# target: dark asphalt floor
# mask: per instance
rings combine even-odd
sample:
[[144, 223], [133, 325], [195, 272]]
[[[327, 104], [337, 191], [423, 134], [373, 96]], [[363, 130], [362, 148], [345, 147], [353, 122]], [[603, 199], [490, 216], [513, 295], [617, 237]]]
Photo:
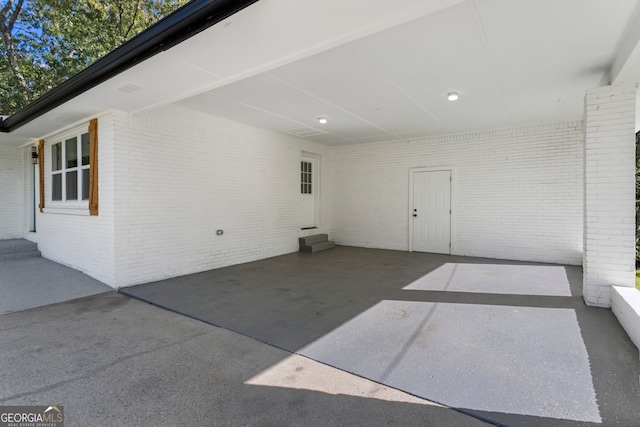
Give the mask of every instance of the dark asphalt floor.
[[581, 296], [581, 271], [580, 267], [516, 262], [429, 254], [344, 247], [314, 254], [293, 254], [123, 289], [125, 294], [226, 329], [417, 396], [449, 406], [497, 424], [573, 426], [596, 425], [640, 426], [640, 393], [638, 352], [609, 309], [586, 307]]

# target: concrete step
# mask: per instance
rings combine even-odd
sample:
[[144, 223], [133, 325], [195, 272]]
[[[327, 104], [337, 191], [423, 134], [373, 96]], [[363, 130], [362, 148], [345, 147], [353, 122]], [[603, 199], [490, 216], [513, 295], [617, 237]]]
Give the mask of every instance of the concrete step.
[[305, 246], [308, 246], [317, 243], [325, 242], [328, 241], [328, 235], [326, 234], [318, 234], [316, 235], [308, 236], [300, 238], [299, 239], [299, 243], [301, 248]]
[[41, 255], [40, 251], [32, 251], [30, 252], [18, 253], [8, 254], [4, 254], [0, 255], [0, 261], [6, 261], [22, 259], [40, 257]]
[[300, 252], [312, 252], [310, 253], [317, 252], [323, 250], [330, 249], [335, 247], [335, 243], [332, 241], [323, 241], [325, 242], [320, 242], [305, 246], [300, 249]]
[[0, 261], [38, 257], [42, 255], [37, 248], [37, 244], [24, 239], [10, 239], [6, 240], [0, 240]]

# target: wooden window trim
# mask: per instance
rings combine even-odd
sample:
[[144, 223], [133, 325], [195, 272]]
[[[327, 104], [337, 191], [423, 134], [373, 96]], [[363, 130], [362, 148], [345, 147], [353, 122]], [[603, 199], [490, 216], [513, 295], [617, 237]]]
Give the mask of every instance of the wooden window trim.
[[45, 207], [45, 187], [44, 183], [45, 179], [45, 170], [44, 166], [45, 160], [44, 146], [45, 142], [44, 140], [40, 140], [38, 144], [38, 157], [39, 179], [39, 207], [41, 214]]
[[90, 168], [89, 175], [90, 173], [89, 202], [89, 211], [91, 216], [98, 216], [98, 121], [96, 117], [90, 121], [89, 127], [90, 149]]

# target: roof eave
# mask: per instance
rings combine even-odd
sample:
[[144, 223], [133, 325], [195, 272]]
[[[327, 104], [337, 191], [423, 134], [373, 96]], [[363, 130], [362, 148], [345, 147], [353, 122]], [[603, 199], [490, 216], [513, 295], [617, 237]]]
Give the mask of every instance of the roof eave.
[[0, 122], [0, 132], [9, 133], [23, 126], [42, 115], [67, 102], [77, 96], [160, 52], [164, 51], [187, 39], [258, 1], [259, 0], [194, 0], [148, 28], [105, 56], [38, 98], [28, 105]]

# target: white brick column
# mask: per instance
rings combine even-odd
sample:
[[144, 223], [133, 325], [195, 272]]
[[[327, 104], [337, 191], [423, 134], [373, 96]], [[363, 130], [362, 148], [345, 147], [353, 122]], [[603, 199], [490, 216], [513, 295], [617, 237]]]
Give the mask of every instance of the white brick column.
[[585, 135], [584, 154], [584, 212], [583, 293], [585, 302], [589, 305], [611, 307], [611, 286], [635, 286], [635, 114], [636, 86], [607, 86], [586, 91], [585, 106], [584, 131]]

